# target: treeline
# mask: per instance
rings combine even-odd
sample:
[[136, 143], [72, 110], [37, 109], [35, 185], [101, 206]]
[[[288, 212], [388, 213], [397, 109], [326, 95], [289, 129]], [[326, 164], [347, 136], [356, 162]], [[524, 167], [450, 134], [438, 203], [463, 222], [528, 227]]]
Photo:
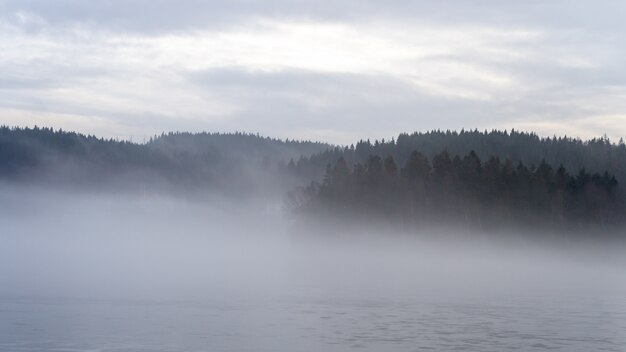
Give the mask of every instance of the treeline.
[[483, 162], [473, 150], [463, 156], [452, 156], [446, 151], [440, 152], [430, 159], [419, 151], [412, 151], [404, 163], [399, 165], [394, 157], [389, 155], [384, 158], [372, 154], [362, 163], [357, 162], [351, 167], [342, 156], [332, 165], [328, 165], [323, 181], [319, 184], [314, 183], [302, 193], [292, 192], [289, 197], [292, 204], [307, 215], [321, 215], [352, 220], [384, 220], [409, 229], [424, 226], [447, 224], [484, 230], [514, 227], [527, 229], [568, 230], [608, 229], [621, 225], [626, 214], [617, 179], [607, 172], [591, 173], [582, 168], [571, 175], [562, 164], [555, 167], [542, 160], [536, 167], [493, 156]]
[[618, 186], [626, 181], [626, 147], [623, 142], [614, 144], [605, 138], [583, 141], [564, 137], [540, 138], [531, 133], [499, 131], [486, 132], [470, 131], [403, 134], [389, 141], [361, 142], [351, 146], [337, 147], [318, 142], [275, 139], [247, 133], [195, 133], [175, 132], [158, 135], [142, 143], [99, 138], [95, 136], [47, 128], [13, 128], [2, 126], [0, 130], [0, 181], [75, 186], [97, 189], [148, 192], [168, 191], [194, 194], [221, 192], [227, 195], [270, 195], [278, 198], [291, 189], [315, 182], [308, 192], [292, 193], [293, 205], [309, 214], [328, 212], [387, 219], [404, 226], [417, 226], [436, 219], [441, 222], [452, 219], [459, 224], [488, 228], [516, 223], [520, 226], [555, 228], [612, 227], [625, 218], [623, 193]]
[[150, 153], [146, 146], [125, 141], [99, 138], [95, 136], [48, 128], [25, 128], [0, 126], [0, 177], [7, 179], [27, 179], [41, 177], [53, 168], [66, 166], [71, 163], [85, 167], [99, 165], [106, 166], [102, 169], [121, 169], [126, 167], [155, 166], [165, 162], [156, 155]]
[[504, 130], [480, 131], [476, 130], [444, 131], [437, 130], [428, 132], [402, 133], [396, 138], [378, 141], [362, 140], [349, 146], [332, 148], [310, 156], [294, 159], [291, 165], [292, 172], [302, 175], [314, 175], [318, 180], [323, 177], [326, 165], [337, 161], [340, 157], [345, 159], [349, 166], [364, 162], [370, 154], [384, 157], [390, 154], [400, 166], [405, 164], [414, 150], [418, 150], [430, 159], [443, 150], [447, 150], [450, 155], [467, 155], [473, 150], [483, 161], [494, 155], [503, 160], [508, 159], [516, 163], [520, 161], [529, 167], [538, 165], [543, 161], [551, 165], [562, 165], [568, 170], [577, 170], [584, 168], [591, 173], [601, 173], [605, 171], [615, 175], [618, 181], [626, 183], [626, 145], [622, 139], [613, 144], [606, 136], [585, 141], [580, 139], [563, 136], [558, 136], [543, 138], [534, 133], [512, 130], [508, 131]]
[[151, 191], [170, 189], [174, 191], [187, 190], [193, 192], [202, 190], [244, 194], [249, 193], [285, 191], [301, 181], [285, 171], [289, 159], [320, 152], [329, 148], [327, 144], [308, 141], [282, 140], [244, 133], [196, 133], [174, 132], [154, 136], [144, 143], [134, 143], [129, 141], [99, 138], [95, 136], [47, 128], [16, 128], [0, 126], [0, 180], [24, 183], [46, 183], [61, 185], [128, 190], [136, 189]]

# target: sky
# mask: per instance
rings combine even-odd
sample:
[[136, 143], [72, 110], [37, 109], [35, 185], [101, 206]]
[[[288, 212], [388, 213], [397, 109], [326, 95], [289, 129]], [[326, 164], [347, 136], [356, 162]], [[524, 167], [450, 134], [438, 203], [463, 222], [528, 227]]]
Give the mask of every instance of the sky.
[[519, 1], [299, 0], [219, 0], [0, 0], [0, 124], [15, 126], [46, 126], [141, 142], [164, 131], [242, 131], [283, 138], [309, 139], [345, 145], [363, 139], [391, 138], [399, 133], [437, 129], [514, 129], [534, 131], [543, 136], [566, 135], [585, 139], [605, 135], [616, 141], [626, 133], [626, 1]]

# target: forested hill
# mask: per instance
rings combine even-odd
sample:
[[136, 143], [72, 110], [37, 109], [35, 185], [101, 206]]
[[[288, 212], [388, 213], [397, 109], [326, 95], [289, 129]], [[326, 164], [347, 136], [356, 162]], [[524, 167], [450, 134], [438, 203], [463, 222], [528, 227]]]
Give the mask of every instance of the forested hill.
[[446, 149], [451, 157], [457, 155], [463, 156], [473, 151], [484, 161], [492, 156], [497, 156], [503, 161], [507, 159], [515, 163], [519, 161], [531, 168], [537, 166], [543, 161], [556, 167], [563, 165], [566, 170], [577, 170], [584, 168], [591, 173], [607, 171], [615, 175], [618, 181], [626, 183], [626, 146], [622, 139], [617, 143], [612, 143], [606, 138], [597, 138], [586, 141], [567, 137], [556, 137], [542, 138], [535, 134], [515, 131], [501, 131], [481, 132], [477, 130], [463, 131], [444, 131], [418, 132], [410, 134], [400, 134], [396, 139], [377, 141], [361, 141], [348, 147], [330, 149], [320, 153], [294, 161], [293, 167], [296, 172], [306, 175], [315, 175], [320, 181], [324, 174], [326, 165], [334, 163], [341, 157], [350, 165], [364, 162], [370, 154], [385, 157], [390, 154], [399, 165], [404, 165], [413, 151], [417, 150], [429, 159]]
[[[299, 182], [286, 173], [286, 162], [292, 159], [329, 149], [330, 145], [316, 142], [274, 139], [251, 134], [239, 133], [222, 134], [218, 133], [169, 133], [151, 138], [149, 142], [143, 144], [99, 138], [94, 136], [48, 128], [12, 128], [4, 126], [0, 128], [0, 180], [25, 183], [42, 182], [75, 186], [96, 187], [137, 188], [155, 190], [162, 188], [209, 189], [243, 193], [269, 189], [285, 189]], [[277, 179], [276, 175], [285, 175], [284, 179]]]
[[598, 229], [619, 231], [626, 223], [626, 196], [621, 185], [626, 183], [626, 147], [621, 139], [616, 145], [604, 137], [585, 141], [565, 137], [541, 138], [532, 133], [499, 131], [485, 132], [473, 131], [449, 132], [434, 131], [425, 133], [402, 134], [394, 141], [362, 141], [349, 147], [335, 148], [290, 163], [288, 168], [297, 174], [314, 175], [319, 181], [311, 183], [309, 187], [291, 192], [288, 200], [291, 207], [301, 213], [314, 218], [318, 215], [354, 223], [373, 220], [387, 222], [407, 229], [445, 224], [477, 229], [526, 228], [530, 230], [566, 231]]
[[92, 187], [136, 188], [158, 190], [164, 187], [193, 190], [204, 189], [243, 193], [263, 191], [277, 193], [314, 181], [321, 182], [329, 164], [333, 165], [342, 157], [349, 169], [359, 163], [364, 164], [370, 155], [386, 158], [390, 155], [401, 169], [415, 150], [428, 159], [446, 150], [452, 160], [457, 155], [463, 157], [473, 151], [483, 163], [493, 156], [498, 157], [502, 164], [509, 162], [516, 166], [519, 161], [532, 173], [544, 162], [555, 170], [561, 166], [573, 176], [583, 167], [590, 176], [607, 172], [621, 184], [626, 184], [626, 147], [623, 142], [611, 143], [605, 138], [584, 141], [565, 137], [541, 138], [531, 133], [499, 131], [485, 132], [472, 131], [450, 132], [435, 131], [424, 133], [402, 134], [396, 139], [370, 142], [362, 141], [348, 147], [336, 147], [323, 143], [307, 141], [283, 140], [242, 133], [169, 133], [155, 136], [145, 143], [120, 141], [48, 128], [13, 128], [0, 126], [0, 180], [16, 182], [45, 182]]
[[187, 158], [193, 160], [197, 163], [203, 163], [209, 167], [235, 161], [249, 164], [255, 168], [260, 161], [263, 167], [277, 166], [281, 171], [285, 168], [289, 160], [303, 156], [308, 156], [325, 151], [332, 147], [328, 144], [318, 142], [291, 140], [283, 140], [266, 137], [262, 137], [257, 134], [233, 133], [198, 133], [177, 132], [164, 134], [150, 139], [147, 145], [151, 150], [173, 159]]
[[309, 216], [361, 222], [374, 220], [392, 223], [405, 229], [446, 224], [481, 230], [511, 228], [558, 230], [620, 229], [625, 224], [626, 210], [623, 194], [615, 177], [607, 172], [591, 174], [583, 168], [571, 173], [562, 166], [555, 167], [542, 161], [537, 167], [530, 168], [521, 162], [516, 163], [493, 156], [483, 161], [473, 151], [463, 156], [452, 156], [445, 150], [430, 159], [415, 149], [404, 164], [398, 164], [391, 154], [384, 158], [371, 154], [364, 163], [357, 163], [351, 168], [341, 156], [336, 163], [328, 166], [322, 184], [312, 183], [308, 188], [290, 192], [289, 200], [294, 210]]

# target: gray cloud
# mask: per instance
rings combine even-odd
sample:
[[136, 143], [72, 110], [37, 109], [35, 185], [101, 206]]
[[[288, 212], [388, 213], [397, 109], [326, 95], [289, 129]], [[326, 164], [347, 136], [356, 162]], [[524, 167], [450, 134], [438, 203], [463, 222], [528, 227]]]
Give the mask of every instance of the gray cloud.
[[63, 124], [58, 115], [68, 116], [66, 128], [88, 126], [75, 122], [99, 120], [109, 134], [146, 136], [161, 130], [240, 130], [287, 137], [311, 138], [343, 143], [365, 137], [387, 137], [410, 130], [509, 127], [536, 129], [545, 134], [578, 134], [584, 137], [608, 132], [613, 139], [626, 134], [626, 75], [623, 43], [625, 3], [611, 1], [581, 2], [559, 1], [407, 1], [340, 0], [331, 2], [274, 0], [191, 1], [145, 0], [125, 1], [101, 0], [3, 0], [0, 4], [0, 123], [19, 123], [23, 114], [23, 124]]
[[366, 0], [337, 0], [333, 2], [276, 0], [261, 1], [255, 0], [234, 0], [230, 1], [208, 0], [94, 0], [90, 1], [70, 0], [5, 0], [0, 3], [0, 11], [6, 21], [21, 22], [16, 14], [33, 15], [53, 25], [83, 23], [99, 25], [110, 29], [155, 32], [235, 25], [252, 18], [267, 17], [278, 19], [352, 21], [379, 19], [384, 17], [445, 23], [452, 25], [473, 24], [505, 26], [573, 27], [588, 30], [596, 30], [621, 28], [626, 7], [623, 2], [606, 0], [591, 3], [564, 1], [510, 1], [482, 0], [470, 2], [460, 0], [454, 1], [421, 1], [399, 0], [386, 1]]
[[51, 25], [73, 25], [79, 23], [98, 26], [114, 31], [153, 32], [162, 32], [234, 25], [260, 16], [277, 18], [308, 17], [318, 17], [340, 12], [332, 11], [336, 6], [329, 5], [323, 6], [313, 1], [305, 1], [298, 3], [283, 0], [263, 1], [244, 0], [226, 1], [215, 1], [189, 0], [183, 1], [161, 0], [121, 0], [117, 1], [105, 0], [84, 1], [68, 0], [51, 1], [41, 0], [13, 1], [9, 0], [0, 3], [0, 12], [4, 14], [3, 20], [27, 28], [32, 27], [32, 23], [24, 23], [22, 16], [31, 16]]
[[251, 130], [288, 136], [290, 131], [342, 131], [336, 138], [344, 138], [339, 142], [348, 143], [360, 138], [389, 138], [401, 132], [441, 128], [447, 129], [473, 128], [497, 123], [504, 112], [498, 104], [487, 104], [465, 99], [433, 96], [404, 80], [382, 75], [362, 75], [294, 70], [279, 72], [256, 72], [229, 67], [189, 73], [188, 78], [204, 90], [219, 94], [225, 99], [238, 102], [244, 109], [236, 114], [228, 124], [253, 127]]

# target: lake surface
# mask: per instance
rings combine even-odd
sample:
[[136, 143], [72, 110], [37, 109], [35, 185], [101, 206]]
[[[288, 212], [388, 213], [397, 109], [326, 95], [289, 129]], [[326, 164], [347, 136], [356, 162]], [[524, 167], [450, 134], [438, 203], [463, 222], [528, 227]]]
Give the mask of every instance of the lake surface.
[[298, 294], [250, 299], [230, 297], [200, 301], [151, 301], [1, 298], [0, 303], [0, 350], [5, 352], [44, 351], [327, 351], [499, 351], [512, 350], [527, 351], [550, 350], [573, 351], [626, 351], [626, 296], [610, 294], [576, 295], [571, 294], [524, 296], [465, 297], [435, 296], [358, 297], [358, 294], [340, 295], [325, 293], [313, 294], [307, 289]]

